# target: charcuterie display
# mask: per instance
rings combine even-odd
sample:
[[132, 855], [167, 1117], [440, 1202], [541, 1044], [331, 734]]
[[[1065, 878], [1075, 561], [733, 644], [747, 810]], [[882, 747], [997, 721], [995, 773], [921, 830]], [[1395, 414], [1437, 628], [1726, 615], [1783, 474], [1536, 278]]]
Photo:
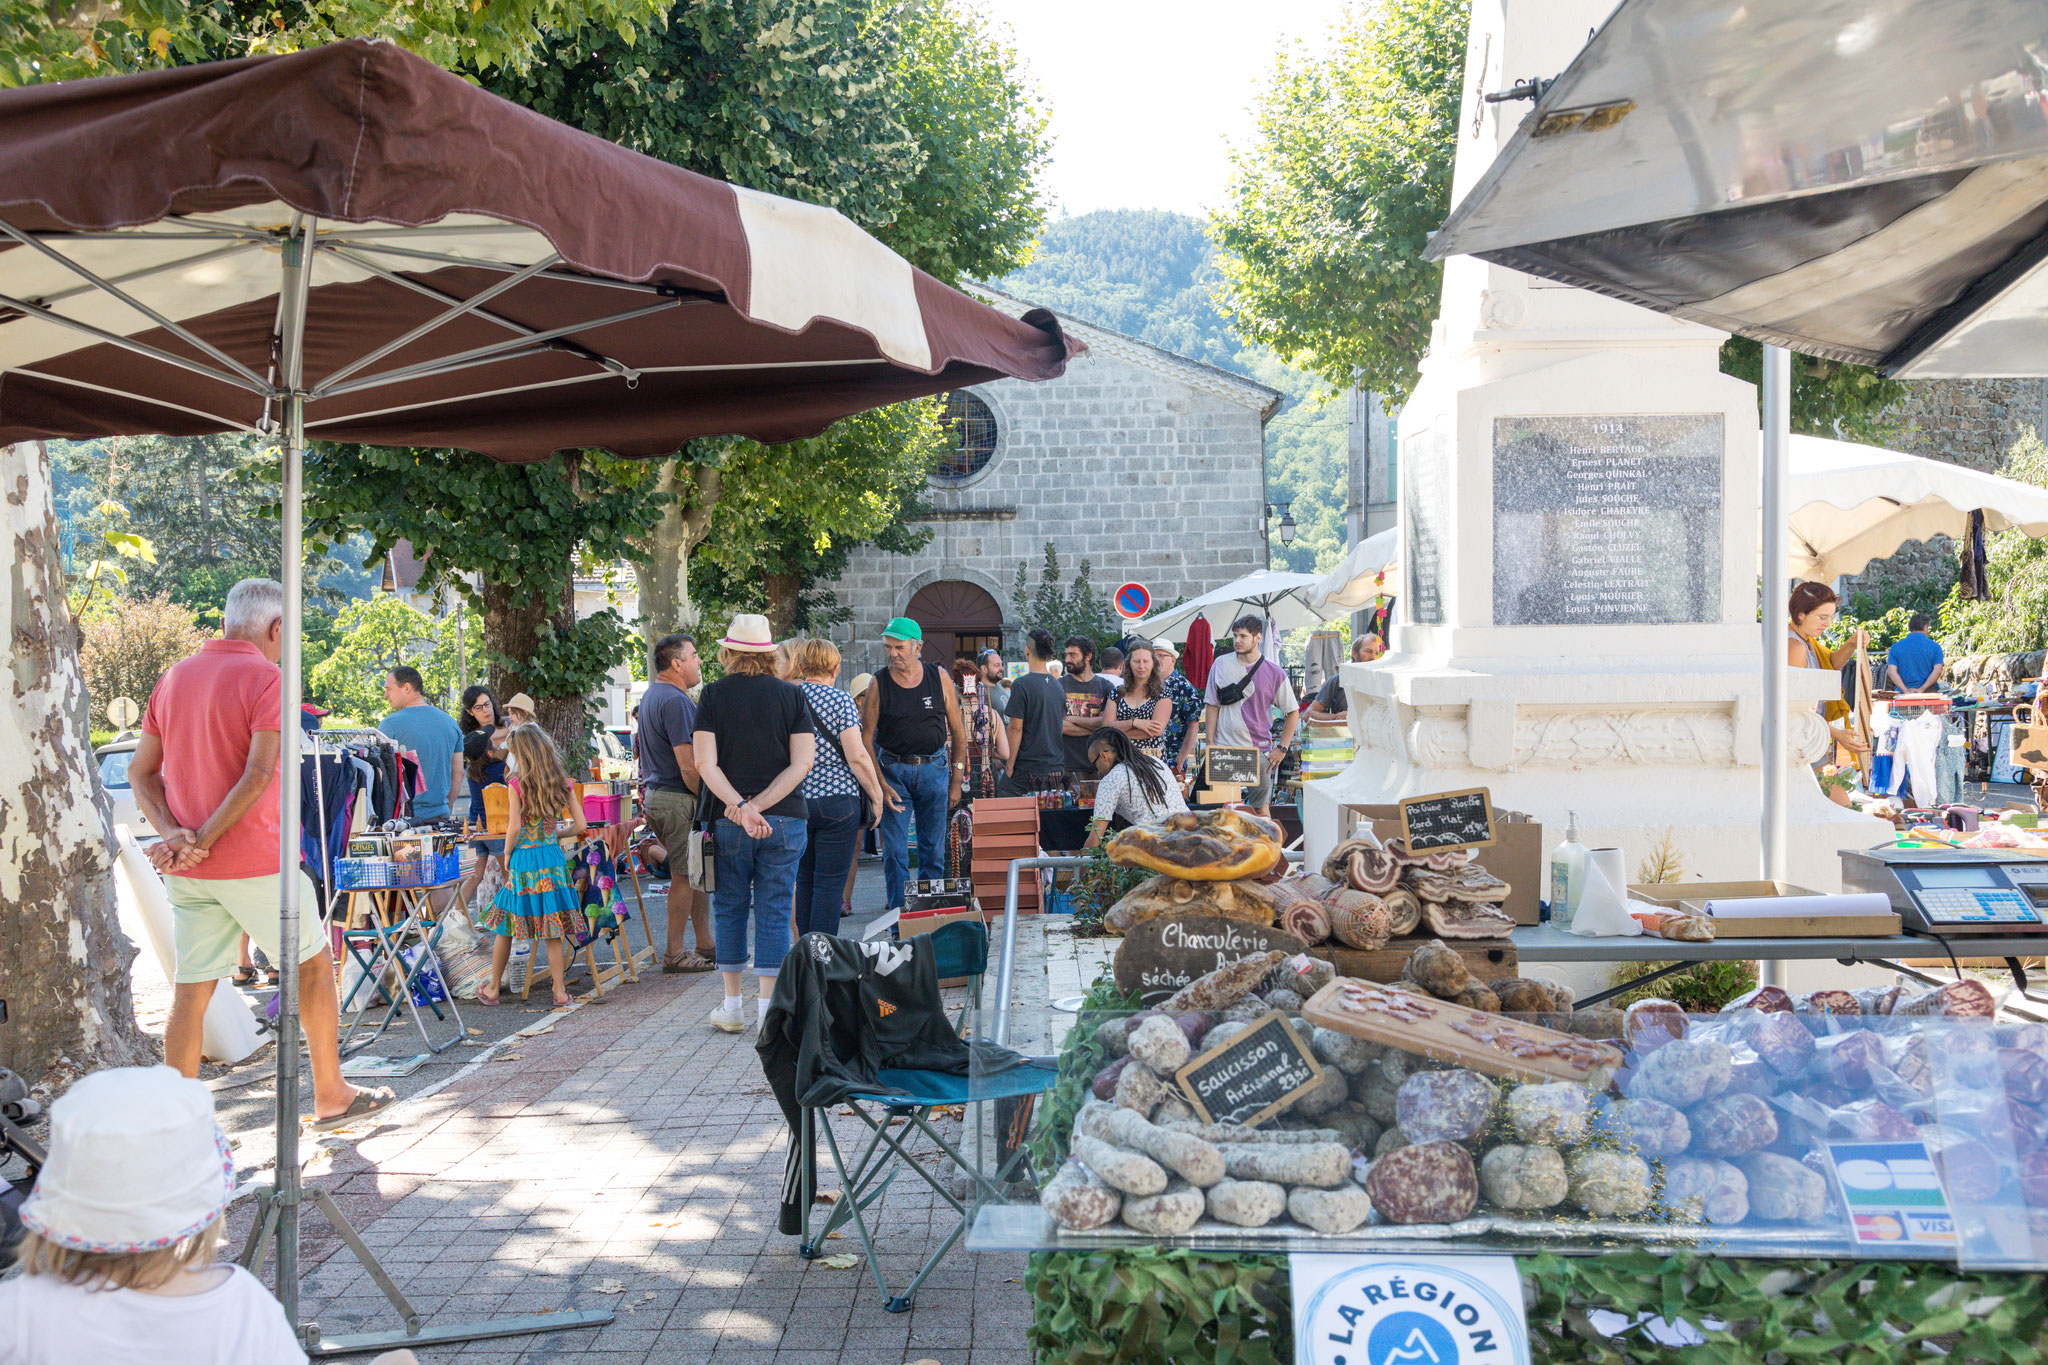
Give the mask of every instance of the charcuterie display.
[[[1756, 989], [1715, 1015], [1690, 1014], [1663, 999], [1574, 1012], [1569, 991], [1526, 977], [1478, 984], [1443, 942], [1414, 951], [1399, 982], [1363, 982], [1302, 955], [1249, 957], [1192, 982], [1163, 1008], [1104, 1018], [1089, 1033], [1106, 1058], [1073, 1120], [1072, 1137], [1041, 1189], [1051, 1245], [1154, 1238], [1190, 1245], [1302, 1247], [1430, 1240], [1493, 1247], [1521, 1242], [1712, 1247], [1790, 1255], [1821, 1246], [1849, 1255], [1955, 1255], [1954, 1244], [1865, 1237], [1892, 1217], [1868, 1215], [1871, 1161], [1924, 1161], [1945, 1226], [2017, 1217], [2048, 1194], [2048, 1025], [1999, 1018], [1996, 999], [1977, 981], [1865, 993]], [[1255, 1122], [1204, 1122], [1175, 1076], [1255, 1025], [1292, 1029], [1322, 1071]], [[1378, 884], [1385, 868], [1352, 850], [1302, 894], [1320, 903], [1349, 884], [1353, 860]], [[1468, 1004], [1476, 987], [1492, 998], [1488, 1009]]]

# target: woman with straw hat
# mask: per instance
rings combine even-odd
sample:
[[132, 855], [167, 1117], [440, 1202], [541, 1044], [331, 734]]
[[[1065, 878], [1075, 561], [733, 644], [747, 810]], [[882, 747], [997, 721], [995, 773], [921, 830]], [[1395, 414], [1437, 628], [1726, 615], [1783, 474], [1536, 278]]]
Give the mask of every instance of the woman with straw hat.
[[695, 718], [694, 756], [703, 790], [720, 811], [714, 825], [716, 876], [712, 897], [717, 966], [724, 976], [725, 999], [709, 1020], [720, 1032], [739, 1033], [747, 1027], [743, 980], [748, 966], [748, 928], [752, 920], [753, 969], [764, 1014], [790, 940], [790, 919], [798, 865], [806, 846], [808, 808], [799, 788], [814, 762], [816, 739], [801, 690], [775, 676], [776, 646], [764, 615], [738, 615], [721, 641], [718, 656], [725, 675], [704, 687]]

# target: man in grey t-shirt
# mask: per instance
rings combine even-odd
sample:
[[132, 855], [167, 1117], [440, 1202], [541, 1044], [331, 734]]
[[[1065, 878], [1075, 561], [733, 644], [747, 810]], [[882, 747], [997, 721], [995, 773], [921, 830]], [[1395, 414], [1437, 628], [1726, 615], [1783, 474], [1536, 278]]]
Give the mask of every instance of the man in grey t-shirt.
[[[663, 972], [710, 971], [715, 964], [703, 950], [713, 945], [708, 897], [691, 887], [687, 874], [688, 839], [697, 817], [699, 785], [694, 756], [695, 707], [686, 690], [701, 682], [701, 665], [691, 636], [672, 633], [656, 643], [653, 662], [654, 677], [640, 705], [636, 747], [647, 786], [646, 821], [667, 851], [670, 870]], [[694, 931], [696, 952], [684, 952], [683, 928], [686, 921]]]
[[1055, 648], [1051, 635], [1042, 629], [1029, 632], [1026, 655], [1028, 672], [1011, 687], [1006, 710], [1010, 758], [1004, 779], [997, 784], [999, 796], [1025, 796], [1050, 784], [1065, 767], [1062, 731], [1066, 713], [1065, 690], [1047, 670]]

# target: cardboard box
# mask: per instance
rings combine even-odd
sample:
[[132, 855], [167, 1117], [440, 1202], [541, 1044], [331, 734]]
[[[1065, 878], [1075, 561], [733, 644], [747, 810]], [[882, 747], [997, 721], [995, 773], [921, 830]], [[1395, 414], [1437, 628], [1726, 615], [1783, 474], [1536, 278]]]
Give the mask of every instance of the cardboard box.
[[[1473, 862], [1510, 885], [1511, 892], [1501, 908], [1520, 926], [1540, 923], [1540, 903], [1547, 893], [1547, 868], [1543, 856], [1543, 827], [1538, 821], [1512, 818], [1519, 813], [1495, 809], [1495, 844], [1473, 850]], [[1345, 810], [1372, 824], [1372, 833], [1380, 839], [1399, 838], [1402, 828], [1399, 805], [1346, 804]]]
[[[1895, 912], [1875, 915], [1826, 915], [1796, 914], [1745, 918], [1716, 921], [1717, 931], [1730, 938], [1813, 938], [1897, 936], [1901, 931], [1901, 919]], [[1707, 900], [1814, 896], [1827, 894], [1784, 882], [1752, 881], [1633, 884], [1628, 888], [1631, 897], [1690, 914], [1705, 914]]]

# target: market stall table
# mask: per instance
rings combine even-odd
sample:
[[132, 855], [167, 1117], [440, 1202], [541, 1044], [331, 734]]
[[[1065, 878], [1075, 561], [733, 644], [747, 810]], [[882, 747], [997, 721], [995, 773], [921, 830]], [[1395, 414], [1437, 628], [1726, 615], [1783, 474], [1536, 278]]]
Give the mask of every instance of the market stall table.
[[[341, 934], [348, 959], [361, 973], [340, 1004], [341, 1011], [356, 1010], [341, 1045], [341, 1056], [349, 1057], [375, 1044], [403, 1009], [408, 1011], [429, 1050], [438, 1055], [468, 1035], [451, 991], [447, 991], [437, 952], [442, 925], [432, 900], [434, 893], [457, 886], [459, 877], [417, 886], [344, 888], [350, 903], [350, 920], [355, 920], [357, 897], [373, 896], [373, 905], [360, 924], [351, 923]], [[444, 1002], [453, 1018], [454, 1032], [445, 1042], [435, 1043], [420, 1013], [420, 995], [439, 1022], [448, 1022], [441, 1008]], [[371, 1033], [358, 1041], [355, 1033], [380, 1002], [387, 1007]], [[387, 970], [400, 977], [394, 990], [382, 985]], [[442, 1000], [434, 1000], [427, 983], [441, 984]], [[367, 986], [370, 997], [358, 1006], [353, 1003]]]
[[1877, 966], [1933, 985], [1939, 981], [1901, 963], [1938, 957], [2003, 960], [2023, 995], [2029, 983], [2020, 959], [2048, 955], [2048, 930], [1946, 941], [1915, 934], [1857, 937], [1795, 938], [1720, 938], [1706, 942], [1685, 942], [1646, 934], [1633, 937], [1594, 937], [1578, 935], [1545, 924], [1515, 928], [1510, 935], [1522, 963], [1668, 962], [1675, 965], [1577, 1001], [1574, 1008], [1586, 1008], [1702, 961], [1831, 961]]

